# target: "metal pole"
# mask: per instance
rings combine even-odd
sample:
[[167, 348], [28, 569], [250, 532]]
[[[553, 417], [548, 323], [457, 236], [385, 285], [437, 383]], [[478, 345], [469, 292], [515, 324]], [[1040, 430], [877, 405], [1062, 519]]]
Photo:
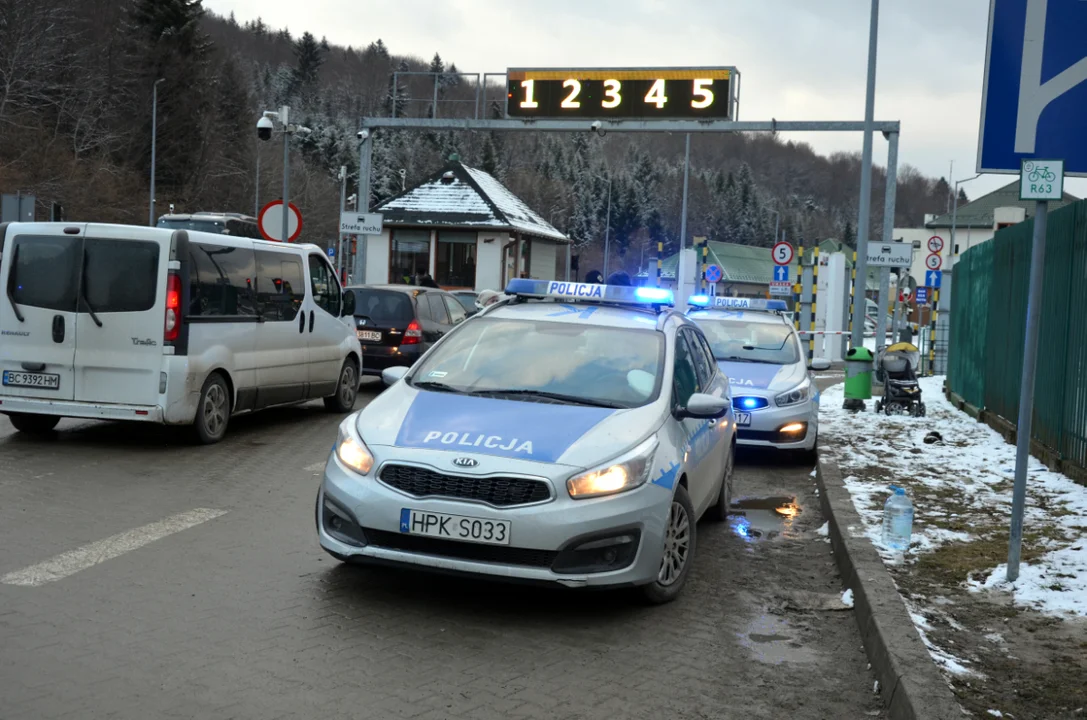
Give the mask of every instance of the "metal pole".
[[[886, 343], [886, 321], [888, 301], [890, 290], [890, 268], [883, 266], [880, 270], [880, 285], [879, 294], [876, 299], [877, 313], [875, 339], [876, 355]], [[862, 300], [859, 305], [866, 306], [866, 302]], [[854, 327], [856, 333], [856, 316], [855, 314]], [[860, 322], [863, 323], [863, 316]]]
[[260, 190], [259, 186], [260, 178], [260, 145], [258, 140], [256, 155], [255, 187], [254, 192], [254, 217], [259, 218], [260, 207], [259, 200], [259, 194]]
[[568, 243], [566, 247], [565, 269], [564, 280], [568, 282], [570, 281], [571, 271], [572, 257], [571, 259], [572, 252], [571, 245]]
[[779, 235], [780, 221], [781, 217], [779, 211], [773, 211], [775, 215], [775, 220], [774, 243], [778, 242]]
[[288, 242], [289, 236], [289, 156], [289, 143], [290, 135], [288, 126], [284, 123], [283, 134], [283, 179], [282, 202], [282, 236], [281, 241], [285, 243]]
[[[690, 142], [690, 133], [685, 135], [685, 151], [682, 204], [681, 217], [681, 236], [679, 244], [681, 254], [686, 247], [689, 174]], [[697, 261], [694, 264], [696, 270], [694, 287], [697, 287], [698, 282]], [[677, 292], [681, 292], [682, 286], [677, 273]]]
[[609, 176], [608, 195], [605, 243], [603, 267], [603, 275], [606, 281], [608, 273], [609, 256], [610, 246], [610, 219], [611, 203], [612, 183]]
[[[360, 214], [369, 212], [370, 202], [371, 166], [373, 145], [376, 135], [371, 131], [368, 136], [360, 142], [359, 151], [359, 170], [358, 191], [356, 203], [356, 209]], [[358, 245], [354, 261], [353, 274], [353, 283], [361, 285], [366, 283], [367, 235], [358, 236]]]
[[440, 73], [434, 73], [434, 83], [432, 107], [432, 118], [437, 118], [437, 108]]
[[[877, 49], [879, 0], [872, 0], [869, 42], [865, 113], [863, 140], [857, 245], [858, 258], [857, 275], [861, 283], [865, 283], [867, 276], [867, 250], [869, 235], [872, 175], [872, 152]], [[863, 343], [863, 314], [860, 308], [855, 306], [851, 342], [854, 347], [861, 347]], [[889, 241], [889, 237], [883, 237], [884, 242]]]
[[1008, 582], [1014, 582], [1019, 576], [1027, 475], [1030, 452], [1035, 375], [1043, 285], [1048, 206], [1048, 201], [1037, 201], [1034, 222], [1024, 348], [1017, 427], [1017, 445], [1013, 492], [1013, 499], [1007, 577]]
[[[340, 217], [344, 214], [346, 207], [346, 194], [347, 172], [346, 166], [341, 166], [340, 173], [341, 184], [340, 205]], [[343, 259], [342, 247], [343, 233], [338, 231], [336, 244], [337, 260], [336, 264], [338, 276], [342, 277]]]
[[149, 226], [156, 226], [155, 217], [155, 192], [156, 170], [157, 134], [157, 91], [158, 85], [165, 80], [161, 77], [153, 85], [152, 139], [151, 156], [150, 186], [149, 207]]

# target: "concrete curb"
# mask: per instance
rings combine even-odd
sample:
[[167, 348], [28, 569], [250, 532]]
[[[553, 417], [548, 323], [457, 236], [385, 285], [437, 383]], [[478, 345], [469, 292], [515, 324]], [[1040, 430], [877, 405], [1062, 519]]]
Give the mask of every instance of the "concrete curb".
[[891, 577], [874, 547], [862, 533], [863, 524], [844, 485], [837, 462], [820, 457], [817, 471], [817, 482], [822, 510], [829, 524], [829, 533], [837, 565], [846, 586], [854, 592], [854, 613], [866, 653], [877, 676], [891, 719], [896, 720], [960, 720], [964, 714], [942, 675], [933, 662], [914, 625]]

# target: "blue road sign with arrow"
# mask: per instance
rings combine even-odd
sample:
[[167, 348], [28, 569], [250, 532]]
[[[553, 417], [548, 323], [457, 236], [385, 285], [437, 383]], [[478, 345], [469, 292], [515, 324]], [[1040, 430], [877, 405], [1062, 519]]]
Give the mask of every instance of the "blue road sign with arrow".
[[934, 270], [928, 270], [925, 275], [926, 279], [926, 286], [934, 289], [938, 289], [941, 287], [942, 279], [942, 271]]
[[1021, 158], [1054, 158], [1065, 160], [1065, 175], [1087, 175], [1087, 135], [1083, 131], [1083, 109], [1087, 103], [1087, 3], [1083, 0], [991, 0], [988, 41], [977, 168], [978, 172], [1020, 173]]
[[779, 282], [788, 281], [789, 279], [789, 265], [776, 265], [774, 272], [774, 280]]

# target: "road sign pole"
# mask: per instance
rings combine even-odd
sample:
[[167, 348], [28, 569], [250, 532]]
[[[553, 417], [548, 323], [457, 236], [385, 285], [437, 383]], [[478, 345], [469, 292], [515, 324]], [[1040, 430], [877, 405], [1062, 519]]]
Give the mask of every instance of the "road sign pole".
[[[876, 300], [877, 308], [877, 312], [875, 336], [875, 356], [886, 343], [886, 316], [887, 314], [885, 309], [888, 305], [888, 300], [890, 292], [890, 267], [880, 267], [880, 285], [879, 294]], [[854, 330], [856, 333], [856, 325]]]
[[1048, 206], [1048, 200], [1037, 201], [1034, 222], [1025, 334], [1025, 343], [1022, 368], [1017, 428], [1017, 444], [1013, 491], [1013, 499], [1007, 575], [1008, 583], [1018, 579], [1020, 566], [1027, 473], [1030, 453], [1035, 376], [1043, 285]]
[[[359, 145], [359, 180], [356, 209], [360, 213], [367, 213], [370, 208], [370, 190], [373, 142], [375, 142], [375, 133], [370, 132], [367, 137], [362, 139]], [[358, 285], [366, 284], [366, 267], [368, 243], [368, 235], [359, 234], [356, 251], [353, 257], [352, 266], [352, 283]]]
[[287, 243], [290, 236], [289, 229], [289, 217], [290, 209], [288, 197], [289, 191], [289, 144], [290, 134], [285, 123], [283, 133], [283, 179], [282, 202], [282, 242]]
[[[874, 102], [876, 75], [879, 0], [871, 0], [871, 8], [864, 129], [863, 138], [857, 243], [858, 259], [857, 274], [861, 283], [865, 283], [867, 278], [869, 229], [870, 223], [872, 175], [872, 149], [874, 126]], [[863, 314], [855, 307], [854, 314], [854, 326], [851, 338], [852, 345], [857, 348], [863, 346]], [[897, 143], [892, 143], [891, 152], [897, 153]], [[883, 237], [883, 242], [889, 242], [891, 238]]]
[[[340, 175], [341, 184], [340, 205], [340, 217], [344, 214], [346, 206], [346, 192], [347, 174], [345, 166], [341, 166]], [[337, 255], [336, 260], [337, 276], [342, 279], [343, 257], [342, 249], [343, 243], [343, 233], [339, 231], [337, 235], [336, 248]]]
[[[681, 251], [686, 248], [687, 218], [688, 196], [689, 168], [690, 146], [690, 134], [687, 133], [685, 143], [685, 152], [683, 186], [681, 217], [681, 237], [679, 243], [679, 247]], [[693, 264], [695, 266], [694, 287], [698, 288], [698, 265], [697, 258]], [[677, 282], [677, 291], [682, 292], [682, 281]]]

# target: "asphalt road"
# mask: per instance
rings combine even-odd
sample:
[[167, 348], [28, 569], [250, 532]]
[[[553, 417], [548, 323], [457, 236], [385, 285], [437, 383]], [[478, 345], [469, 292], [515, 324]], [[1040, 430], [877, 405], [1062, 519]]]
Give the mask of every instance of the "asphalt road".
[[1, 720], [59, 718], [513, 718], [882, 718], [851, 611], [816, 609], [841, 591], [828, 546], [815, 530], [822, 524], [808, 465], [746, 452], [738, 472], [737, 499], [743, 511], [725, 526], [702, 522], [694, 571], [682, 599], [666, 607], [646, 608], [625, 595], [514, 587], [400, 571], [342, 566], [324, 554], [316, 544], [313, 511], [318, 479], [340, 419], [313, 404], [236, 419], [226, 441], [213, 447], [193, 447], [178, 431], [148, 426], [65, 421], [52, 439], [31, 439], [17, 434], [0, 418], [0, 714]]

